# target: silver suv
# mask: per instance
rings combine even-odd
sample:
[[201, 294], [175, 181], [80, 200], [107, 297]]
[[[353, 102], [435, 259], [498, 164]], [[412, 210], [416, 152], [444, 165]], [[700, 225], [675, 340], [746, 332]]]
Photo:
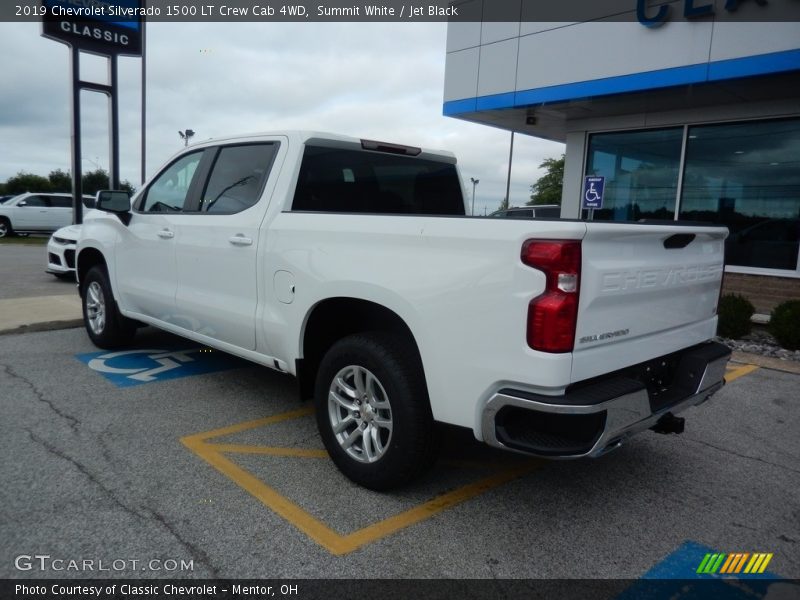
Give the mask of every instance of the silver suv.
[[[65, 193], [33, 193], [27, 192], [7, 200], [0, 205], [0, 238], [16, 233], [51, 232], [72, 223], [72, 195]], [[83, 203], [86, 208], [94, 208], [94, 197], [83, 195]]]

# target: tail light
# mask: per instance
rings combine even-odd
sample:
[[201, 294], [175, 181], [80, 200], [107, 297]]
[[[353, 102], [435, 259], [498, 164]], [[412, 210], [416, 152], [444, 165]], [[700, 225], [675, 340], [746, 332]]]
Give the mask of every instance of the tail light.
[[544, 292], [530, 302], [528, 310], [527, 335], [527, 342], [532, 349], [546, 352], [557, 353], [572, 352], [574, 345], [578, 306], [581, 263], [581, 242], [573, 240], [528, 240], [522, 245], [521, 258], [523, 263], [544, 272], [546, 279], [546, 287]]

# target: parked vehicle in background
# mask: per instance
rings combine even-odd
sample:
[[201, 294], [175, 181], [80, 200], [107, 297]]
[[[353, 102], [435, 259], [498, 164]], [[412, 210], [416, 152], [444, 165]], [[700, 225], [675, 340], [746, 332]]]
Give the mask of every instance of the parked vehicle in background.
[[[17, 233], [34, 233], [51, 232], [68, 225], [72, 222], [72, 195], [67, 193], [32, 193], [28, 192], [16, 196], [5, 201], [0, 207], [0, 238]], [[85, 208], [94, 208], [94, 198], [90, 196], [84, 196], [83, 202]]]
[[97, 210], [88, 213], [81, 229], [76, 263], [86, 331], [99, 348], [125, 347], [143, 322], [297, 377], [302, 399], [314, 397], [319, 433], [336, 466], [351, 480], [375, 490], [407, 483], [434, 462], [437, 452], [438, 422], [469, 428], [476, 438], [496, 447], [551, 458], [596, 457], [616, 448], [642, 429], [680, 433], [683, 421], [673, 415], [705, 401], [721, 388], [730, 349], [714, 341], [726, 232], [724, 227], [566, 220], [484, 219], [467, 217], [461, 180], [452, 153], [312, 132], [287, 132], [214, 140], [188, 148], [169, 160], [132, 200], [125, 192], [99, 192]]
[[0, 204], [2, 204], [6, 202], [8, 200], [14, 197], [13, 195], [0, 195]]
[[494, 212], [489, 215], [490, 217], [507, 218], [560, 218], [561, 206], [555, 205], [542, 205], [518, 207], [511, 207], [506, 209], [502, 209]]
[[59, 229], [50, 237], [47, 247], [47, 261], [46, 272], [50, 273], [59, 278], [66, 279], [75, 279], [75, 258], [76, 244], [80, 234], [81, 225], [70, 225]]

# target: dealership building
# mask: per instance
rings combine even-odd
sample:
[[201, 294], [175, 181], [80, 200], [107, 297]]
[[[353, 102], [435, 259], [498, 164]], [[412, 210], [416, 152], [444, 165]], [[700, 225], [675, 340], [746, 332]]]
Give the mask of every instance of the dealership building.
[[[448, 25], [444, 115], [567, 144], [561, 215], [565, 218], [589, 218], [582, 206], [585, 176], [604, 177], [602, 208], [593, 210], [594, 221], [637, 221], [641, 219], [676, 219], [717, 223], [727, 225], [725, 291], [745, 294], [754, 304], [758, 313], [767, 314], [777, 303], [800, 296], [800, 21], [766, 22], [764, 16], [776, 3], [742, 2], [735, 12], [725, 10], [726, 2], [688, 0], [636, 11], [636, 0], [629, 0], [630, 18], [595, 15], [583, 22], [533, 22], [525, 18], [525, 2], [518, 1], [520, 21], [486, 21], [484, 0], [472, 0], [461, 5], [478, 18], [470, 22], [452, 22]], [[510, 198], [510, 205], [523, 205], [529, 198]]]

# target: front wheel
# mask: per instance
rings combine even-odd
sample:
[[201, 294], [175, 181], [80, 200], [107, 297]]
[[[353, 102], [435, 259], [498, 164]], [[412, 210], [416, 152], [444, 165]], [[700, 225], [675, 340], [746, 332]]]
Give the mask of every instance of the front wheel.
[[101, 266], [94, 266], [89, 271], [81, 283], [81, 290], [83, 314], [85, 327], [90, 338], [95, 345], [104, 349], [115, 349], [129, 344], [133, 339], [136, 329], [134, 322], [121, 314], [113, 297], [106, 269]]
[[411, 345], [401, 337], [390, 333], [377, 332], [349, 336], [335, 343], [322, 360], [317, 377], [315, 392], [317, 425], [328, 453], [341, 472], [356, 483], [373, 490], [385, 490], [402, 485], [417, 477], [434, 463], [438, 452], [438, 438], [431, 412], [424, 378], [418, 358]]
[[0, 218], [0, 238], [4, 238], [12, 235], [13, 231], [10, 222], [5, 218]]

